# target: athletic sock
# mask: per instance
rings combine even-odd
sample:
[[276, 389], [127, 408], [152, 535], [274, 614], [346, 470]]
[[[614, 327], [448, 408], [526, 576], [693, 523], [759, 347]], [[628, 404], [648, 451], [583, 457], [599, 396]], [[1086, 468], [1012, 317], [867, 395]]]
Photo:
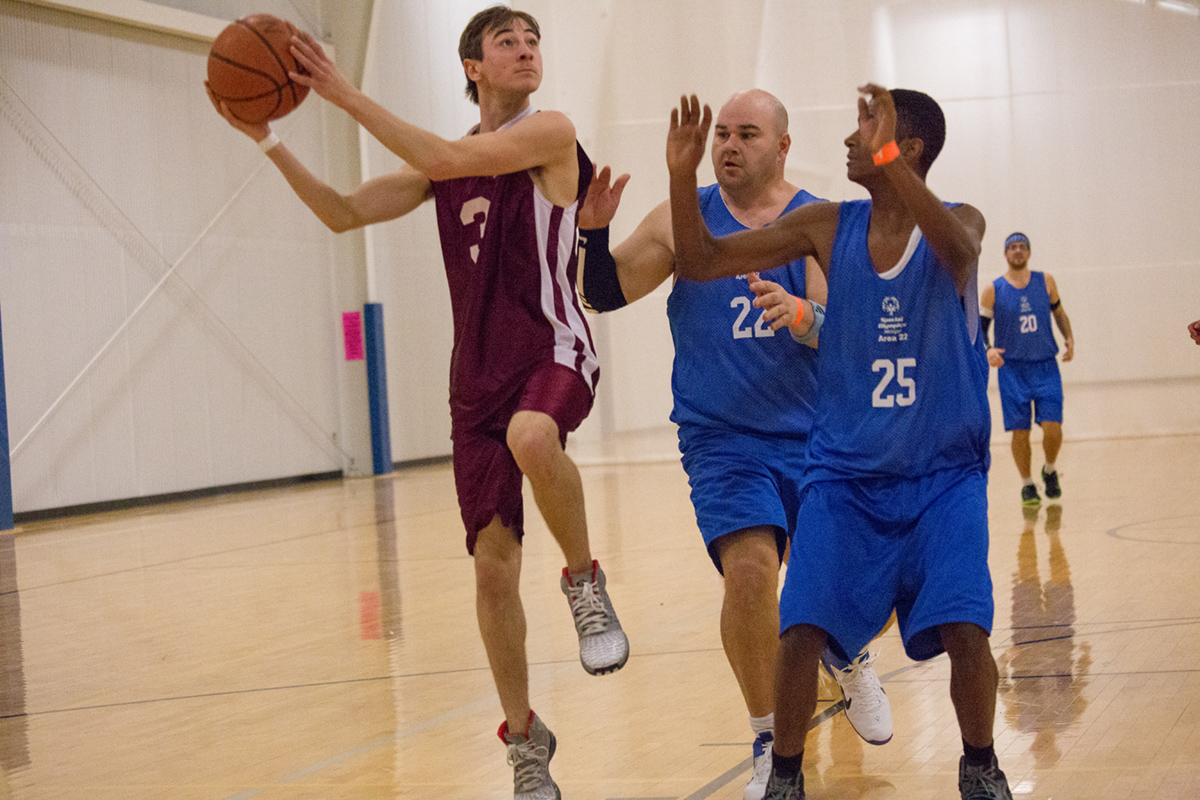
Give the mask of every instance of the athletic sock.
[[1056, 472], [1056, 463], [1049, 462], [1044, 465], [1043, 472], [1046, 474], [1052, 474]]
[[773, 771], [782, 779], [786, 781], [793, 781], [802, 771], [803, 751], [791, 757], [783, 757], [773, 750], [772, 759], [772, 763]]
[[764, 716], [760, 717], [749, 716], [751, 729], [756, 736], [761, 733], [768, 731], [773, 733], [774, 727], [774, 713], [772, 712]]
[[1032, 476], [1023, 479], [1023, 485], [1032, 486], [1036, 485], [1034, 480]]
[[964, 739], [963, 746], [965, 759], [968, 764], [979, 766], [985, 766], [991, 764], [995, 758], [994, 746], [994, 742], [983, 748], [977, 748], [970, 745]]

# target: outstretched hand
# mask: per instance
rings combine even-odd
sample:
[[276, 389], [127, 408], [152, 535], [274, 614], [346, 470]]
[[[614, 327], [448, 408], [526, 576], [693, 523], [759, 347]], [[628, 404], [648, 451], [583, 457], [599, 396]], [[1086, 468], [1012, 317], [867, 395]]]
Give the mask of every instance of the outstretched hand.
[[752, 305], [763, 309], [762, 317], [770, 323], [769, 328], [774, 331], [794, 324], [799, 312], [799, 301], [777, 283], [763, 279], [754, 271], [747, 275], [749, 287], [757, 296]]
[[694, 173], [705, 155], [707, 136], [712, 120], [712, 111], [708, 105], [704, 105], [702, 113], [698, 97], [694, 94], [689, 98], [681, 96], [680, 109], [672, 109], [667, 145], [667, 166], [672, 173]]
[[268, 123], [247, 123], [234, 116], [224, 101], [217, 98], [214, 94], [207, 80], [204, 83], [207, 94], [214, 107], [229, 124], [249, 137], [256, 142], [263, 140], [272, 132]]
[[896, 111], [894, 101], [889, 90], [871, 82], [857, 88], [859, 92], [870, 97], [859, 96], [858, 101], [858, 120], [860, 140], [873, 154], [895, 139], [896, 131]]
[[352, 84], [341, 74], [336, 65], [328, 56], [318, 42], [307, 31], [299, 31], [291, 40], [290, 51], [300, 66], [304, 67], [304, 72], [288, 72], [289, 76], [293, 82], [310, 88], [320, 96], [340, 107], [345, 99], [356, 91]]
[[594, 171], [584, 200], [578, 211], [577, 220], [579, 229], [589, 230], [606, 227], [610, 224], [615, 215], [624, 189], [631, 176], [627, 174], [623, 174], [610, 184], [611, 171], [608, 165]]

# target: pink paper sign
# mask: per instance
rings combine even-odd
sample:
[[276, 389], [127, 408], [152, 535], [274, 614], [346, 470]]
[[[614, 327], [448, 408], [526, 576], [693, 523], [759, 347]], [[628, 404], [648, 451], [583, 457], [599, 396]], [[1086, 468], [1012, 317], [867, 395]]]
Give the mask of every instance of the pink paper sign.
[[342, 316], [345, 356], [346, 361], [364, 360], [364, 350], [361, 312], [355, 311], [353, 312], [344, 312]]

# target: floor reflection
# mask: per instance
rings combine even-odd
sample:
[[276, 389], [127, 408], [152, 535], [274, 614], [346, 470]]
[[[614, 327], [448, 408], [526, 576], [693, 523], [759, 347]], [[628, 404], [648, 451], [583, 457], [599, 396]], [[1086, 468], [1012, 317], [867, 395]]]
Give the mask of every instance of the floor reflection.
[[395, 487], [393, 478], [380, 478], [373, 482], [379, 579], [380, 633], [385, 640], [398, 642], [403, 640], [400, 584], [399, 577], [398, 536], [396, 524]]
[[1024, 508], [1024, 529], [1020, 537], [1012, 594], [1013, 643], [998, 660], [1001, 677], [999, 691], [1007, 723], [1018, 731], [1034, 735], [1031, 750], [1038, 768], [1054, 766], [1062, 756], [1058, 737], [1078, 719], [1088, 704], [1083, 692], [1091, 664], [1090, 644], [1076, 641], [1074, 596], [1068, 560], [1060, 536], [1063, 510], [1060, 504], [1045, 507], [1044, 533], [1048, 544], [1048, 576], [1044, 581], [1039, 570], [1037, 526], [1040, 508]]
[[25, 683], [20, 620], [20, 601], [16, 577], [15, 535], [3, 532], [0, 536], [0, 789], [6, 784], [4, 776], [29, 765], [28, 722], [25, 707]]

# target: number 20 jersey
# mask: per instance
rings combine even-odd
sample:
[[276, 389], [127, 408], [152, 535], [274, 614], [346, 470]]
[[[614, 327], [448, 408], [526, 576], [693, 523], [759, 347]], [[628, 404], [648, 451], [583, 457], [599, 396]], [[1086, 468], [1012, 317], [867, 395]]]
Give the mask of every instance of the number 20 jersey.
[[813, 431], [809, 440], [807, 481], [877, 477], [917, 478], [944, 469], [978, 467], [986, 471], [989, 459], [990, 414], [986, 392], [988, 369], [978, 316], [976, 282], [973, 276], [961, 296], [951, 275], [916, 228], [901, 262], [883, 274], [877, 274], [867, 248], [871, 202], [865, 200], [842, 203], [828, 271], [829, 292], [827, 314], [819, 340], [818, 391]]
[[1054, 358], [1059, 350], [1051, 329], [1051, 310], [1044, 272], [1030, 270], [1030, 278], [1026, 287], [1017, 290], [1003, 275], [993, 281], [995, 291], [994, 312], [996, 347], [1005, 349], [1003, 356], [1006, 361], [1040, 361]]

